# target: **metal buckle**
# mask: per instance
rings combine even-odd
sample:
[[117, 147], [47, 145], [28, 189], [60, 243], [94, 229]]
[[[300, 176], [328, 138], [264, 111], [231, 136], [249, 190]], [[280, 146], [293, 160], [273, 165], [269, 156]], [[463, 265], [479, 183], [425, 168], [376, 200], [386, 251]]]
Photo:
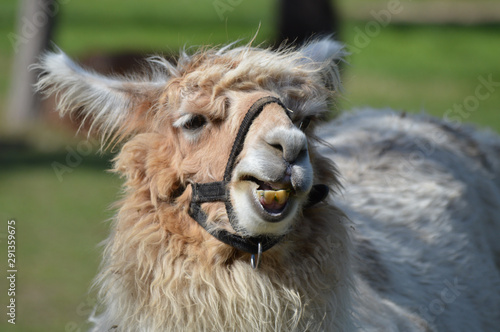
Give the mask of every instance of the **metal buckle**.
[[251, 266], [253, 269], [257, 269], [260, 263], [262, 254], [262, 247], [260, 242], [259, 241], [258, 246], [257, 258], [255, 258], [255, 254], [252, 254], [251, 257]]

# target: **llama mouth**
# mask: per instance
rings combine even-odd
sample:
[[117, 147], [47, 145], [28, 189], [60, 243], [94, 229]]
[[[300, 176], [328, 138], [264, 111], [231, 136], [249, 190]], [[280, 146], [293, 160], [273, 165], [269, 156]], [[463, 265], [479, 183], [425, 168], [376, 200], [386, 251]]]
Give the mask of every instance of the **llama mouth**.
[[292, 187], [290, 183], [274, 182], [265, 182], [252, 177], [248, 177], [242, 180], [254, 183], [251, 189], [254, 199], [254, 206], [264, 220], [270, 222], [278, 222], [282, 220], [287, 216], [290, 209], [290, 200], [292, 199], [293, 193]]
[[283, 211], [288, 201], [290, 194], [291, 190], [285, 190], [259, 189], [255, 191], [258, 200], [262, 206], [267, 212], [275, 214], [280, 213]]

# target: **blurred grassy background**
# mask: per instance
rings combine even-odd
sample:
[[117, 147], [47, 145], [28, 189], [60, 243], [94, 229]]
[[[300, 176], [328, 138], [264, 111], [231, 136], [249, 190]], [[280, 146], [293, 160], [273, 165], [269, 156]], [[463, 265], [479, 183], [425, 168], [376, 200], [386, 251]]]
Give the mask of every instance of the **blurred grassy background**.
[[[85, 140], [62, 125], [41, 123], [22, 133], [10, 133], [5, 122], [0, 120], [0, 239], [2, 248], [6, 247], [5, 240], [8, 217], [17, 220], [17, 325], [7, 325], [4, 312], [0, 324], [0, 331], [83, 331], [95, 299], [86, 293], [100, 261], [100, 250], [96, 245], [106, 237], [108, 226], [104, 221], [114, 214], [107, 208], [119, 195], [120, 179], [108, 173], [110, 154], [80, 153], [81, 159], [60, 180], [52, 167], [54, 162], [65, 165]], [[360, 47], [359, 33], [366, 33], [367, 23], [374, 21], [369, 11], [387, 9], [387, 1], [340, 0], [338, 4], [343, 22], [340, 37], [350, 48], [352, 53], [343, 69], [345, 91], [340, 107], [347, 109], [368, 105], [417, 112], [425, 111], [439, 117], [456, 104], [462, 104], [467, 96], [473, 96], [479, 83], [478, 78], [491, 76], [495, 82], [500, 82], [500, 24], [479, 21], [472, 25], [441, 24], [449, 19], [454, 11], [429, 11], [436, 0], [401, 1], [402, 6], [410, 10], [392, 17], [392, 24], [384, 27]], [[214, 8], [214, 1], [190, 0], [181, 1], [71, 0], [61, 5], [54, 40], [56, 44], [78, 60], [90, 54], [135, 51], [170, 54], [177, 52], [182, 46], [225, 44], [240, 38], [247, 42], [261, 25], [257, 42], [272, 42], [276, 32], [276, 1], [244, 0], [221, 19]], [[15, 55], [7, 35], [14, 31], [18, 3], [14, 0], [2, 0], [0, 7], [0, 116], [4, 116], [12, 61]], [[500, 132], [500, 93], [495, 91], [465, 120]], [[474, 4], [475, 12], [488, 17], [492, 10], [500, 9], [500, 1], [468, 1], [442, 0], [440, 4], [457, 6]], [[0, 300], [3, 305], [8, 301], [2, 276]], [[1, 275], [6, 271], [6, 251], [2, 249]], [[90, 144], [97, 150], [97, 143], [91, 140]]]

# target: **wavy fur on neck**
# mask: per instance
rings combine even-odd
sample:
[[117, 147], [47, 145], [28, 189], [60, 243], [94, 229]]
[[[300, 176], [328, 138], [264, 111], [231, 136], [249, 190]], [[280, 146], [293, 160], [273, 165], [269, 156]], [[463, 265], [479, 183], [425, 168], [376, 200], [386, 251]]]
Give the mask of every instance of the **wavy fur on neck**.
[[[120, 331], [173, 331], [177, 330], [194, 331], [297, 331], [346, 330], [349, 319], [349, 285], [345, 255], [348, 245], [341, 235], [344, 231], [341, 225], [338, 233], [326, 236], [317, 230], [316, 240], [293, 249], [288, 243], [265, 254], [259, 270], [251, 270], [248, 257], [234, 253], [226, 253], [228, 261], [205, 260], [192, 254], [193, 251], [210, 250], [207, 245], [198, 246], [168, 239], [171, 235], [164, 231], [153, 214], [140, 219], [141, 232], [135, 234], [133, 229], [121, 231], [120, 227], [107, 244], [105, 266], [99, 280], [106, 310], [99, 318], [95, 331], [103, 331], [117, 324]], [[126, 242], [116, 239], [117, 232], [131, 242]], [[307, 218], [303, 222], [318, 222]]]
[[[116, 325], [119, 331], [228, 331], [301, 331], [348, 330], [350, 322], [350, 243], [345, 217], [335, 207], [324, 204], [305, 212], [296, 226], [283, 242], [263, 255], [261, 267], [253, 271], [249, 263], [250, 256], [219, 242], [203, 230], [186, 213], [191, 190], [187, 190], [174, 202], [160, 202], [156, 206], [151, 202], [150, 183], [144, 180], [145, 170], [136, 170], [134, 175], [129, 174], [126, 184], [127, 192], [113, 226], [113, 232], [106, 243], [102, 271], [96, 281], [106, 311], [93, 319], [97, 322], [94, 331], [104, 331]], [[146, 164], [152, 164], [151, 158], [163, 159], [162, 155], [147, 155], [148, 148], [155, 152], [153, 136], [140, 135], [125, 145], [117, 159], [115, 169], [131, 168], [139, 160], [147, 160]], [[323, 160], [322, 177], [330, 176], [332, 187], [337, 185], [334, 170], [329, 170], [328, 161]], [[313, 156], [320, 164], [322, 158]], [[167, 180], [158, 178], [161, 183]]]

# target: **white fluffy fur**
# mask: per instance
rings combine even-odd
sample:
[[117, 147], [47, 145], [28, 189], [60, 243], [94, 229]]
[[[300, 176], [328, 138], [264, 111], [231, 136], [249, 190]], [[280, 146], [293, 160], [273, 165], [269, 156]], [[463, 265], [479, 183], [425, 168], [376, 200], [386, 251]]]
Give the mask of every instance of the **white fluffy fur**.
[[[116, 170], [126, 176], [126, 193], [105, 250], [102, 271], [97, 280], [104, 309], [94, 320], [96, 331], [467, 331], [496, 331], [500, 325], [500, 241], [500, 140], [497, 135], [452, 125], [430, 117], [371, 110], [346, 113], [320, 130], [318, 136], [330, 145], [318, 151], [312, 133], [308, 133], [309, 157], [322, 166], [314, 180], [322, 176], [334, 186], [335, 169], [321, 155], [338, 164], [344, 188], [342, 194], [330, 197], [329, 203], [298, 214], [281, 226], [271, 230], [242, 223], [242, 233], [289, 232], [284, 242], [265, 254], [260, 270], [252, 270], [245, 255], [234, 253], [202, 230], [186, 216], [184, 208], [169, 204], [189, 201], [189, 189], [175, 201], [159, 203], [156, 198], [170, 188], [155, 188], [172, 178], [169, 162], [180, 151], [165, 151], [164, 126], [169, 121], [177, 131], [190, 117], [171, 106], [180, 104], [160, 94], [170, 79], [183, 79], [182, 91], [197, 100], [200, 88], [217, 81], [217, 89], [231, 89], [226, 96], [233, 102], [228, 114], [231, 131], [239, 128], [230, 110], [242, 109], [239, 96], [253, 96], [249, 91], [279, 96], [294, 112], [293, 118], [299, 120], [307, 116], [322, 117], [327, 110], [328, 90], [338, 91], [340, 83], [336, 63], [342, 53], [338, 43], [323, 40], [308, 44], [297, 52], [286, 50], [279, 53], [247, 47], [227, 48], [208, 56], [208, 61], [223, 56], [232, 60], [222, 64], [216, 61], [202, 73], [191, 67], [192, 57], [182, 54], [177, 67], [158, 57], [150, 61], [156, 68], [151, 79], [111, 79], [82, 70], [61, 53], [45, 55], [38, 67], [44, 71], [36, 88], [60, 94], [60, 114], [81, 112], [100, 128], [105, 140], [116, 134], [136, 134], [124, 147], [116, 163]], [[267, 155], [267, 150], [256, 142], [246, 153], [236, 172], [256, 173], [273, 181], [273, 169], [283, 173], [282, 162]], [[309, 159], [295, 162], [304, 191], [297, 206], [301, 205], [312, 182]], [[293, 149], [303, 145], [298, 131], [279, 125], [276, 130], [280, 136], [292, 132]], [[186, 173], [214, 180], [213, 170], [209, 168], [199, 172], [188, 169]], [[220, 209], [209, 212], [210, 218], [223, 222], [225, 217]], [[169, 227], [189, 232], [191, 238], [168, 231]], [[252, 208], [236, 206], [242, 219]], [[206, 99], [216, 106], [219, 92], [215, 92]], [[341, 207], [353, 222], [352, 227], [336, 206]], [[162, 120], [160, 124], [142, 125], [148, 119]], [[249, 201], [247, 196], [236, 194], [232, 199]], [[186, 140], [193, 145], [202, 138], [198, 138]], [[216, 150], [204, 152], [213, 158]], [[195, 165], [206, 165], [197, 159]]]
[[[363, 331], [425, 331], [422, 322], [428, 323], [427, 330], [446, 331], [496, 331], [500, 325], [500, 254], [498, 237], [500, 233], [500, 139], [496, 134], [478, 131], [466, 126], [455, 127], [443, 121], [423, 115], [418, 116], [388, 111], [369, 109], [345, 114], [324, 128], [320, 135], [335, 148], [321, 151], [336, 162], [343, 177], [344, 192], [335, 201], [355, 223], [355, 242], [358, 249], [358, 272], [356, 311]], [[404, 327], [407, 321], [419, 321], [413, 328]]]

